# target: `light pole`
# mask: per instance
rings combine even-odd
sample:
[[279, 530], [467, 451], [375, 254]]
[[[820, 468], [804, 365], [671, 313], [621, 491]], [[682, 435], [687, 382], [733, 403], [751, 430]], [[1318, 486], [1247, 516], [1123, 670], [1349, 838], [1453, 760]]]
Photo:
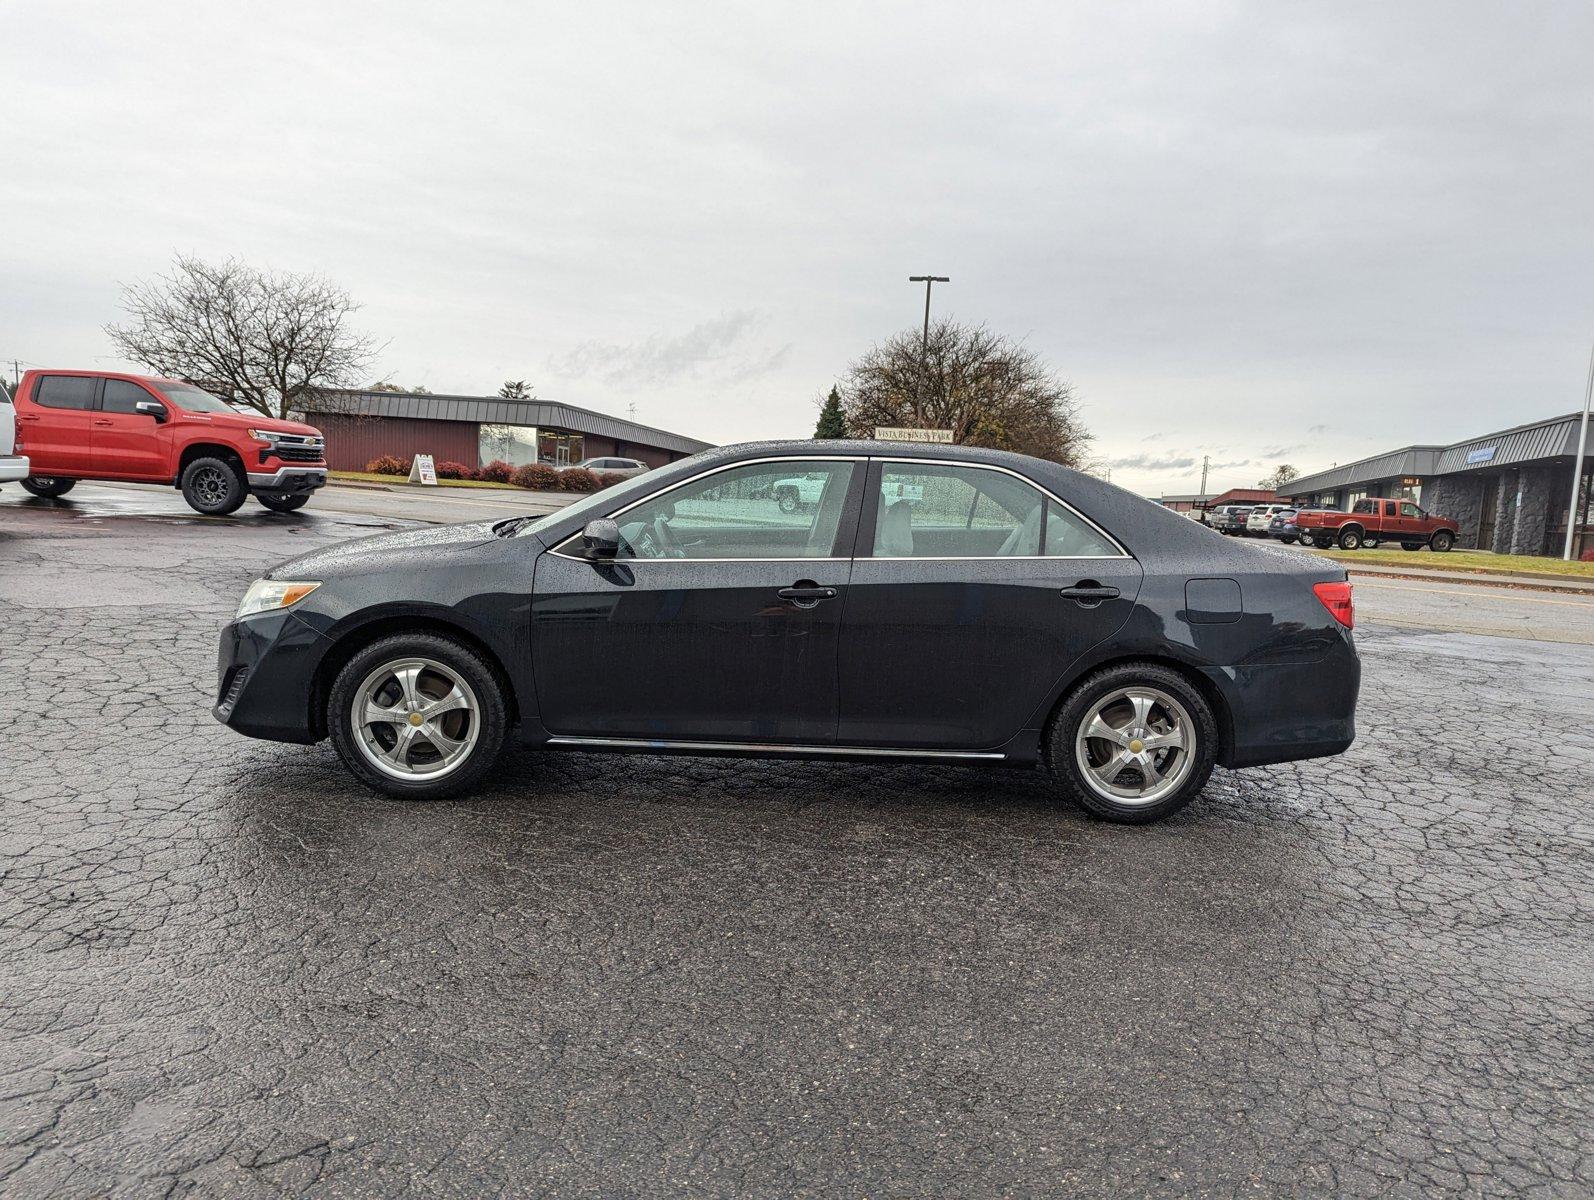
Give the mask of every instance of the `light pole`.
[[924, 393], [927, 377], [928, 329], [932, 289], [935, 282], [950, 282], [949, 278], [930, 275], [909, 276], [909, 282], [924, 282], [926, 286], [926, 293], [922, 342], [921, 347], [921, 374], [920, 383], [916, 398], [915, 423], [917, 428], [924, 429], [923, 403]]
[[1587, 443], [1591, 404], [1594, 400], [1594, 352], [1591, 352], [1590, 366], [1585, 393], [1585, 406], [1582, 414], [1577, 453], [1574, 460], [1568, 520], [1563, 556], [1564, 561], [1571, 561], [1577, 524], [1583, 464]]

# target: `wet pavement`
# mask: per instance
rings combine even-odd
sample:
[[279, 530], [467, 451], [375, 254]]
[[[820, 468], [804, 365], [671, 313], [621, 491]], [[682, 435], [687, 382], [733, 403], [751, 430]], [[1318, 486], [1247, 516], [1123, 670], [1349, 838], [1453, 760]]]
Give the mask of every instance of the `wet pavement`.
[[139, 510], [21, 504], [0, 494], [0, 664], [9, 736], [0, 777], [0, 1193], [8, 1197], [640, 1195], [1588, 1195], [1594, 894], [1594, 647], [1370, 625], [1358, 633], [1367, 668], [1358, 745], [1339, 759], [1216, 775], [1205, 796], [1173, 820], [1148, 829], [1103, 826], [1054, 801], [1040, 776], [956, 768], [509, 754], [488, 791], [469, 801], [409, 806], [353, 786], [329, 750], [248, 741], [210, 721], [216, 633], [250, 579], [274, 560], [393, 522], [353, 512], [216, 521]]

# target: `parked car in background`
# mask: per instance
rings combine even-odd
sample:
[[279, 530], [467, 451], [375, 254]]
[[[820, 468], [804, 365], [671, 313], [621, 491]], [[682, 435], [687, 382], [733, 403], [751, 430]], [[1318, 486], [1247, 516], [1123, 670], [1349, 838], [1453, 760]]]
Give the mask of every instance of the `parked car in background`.
[[646, 463], [636, 459], [611, 456], [586, 458], [575, 466], [597, 472], [630, 477], [641, 474], [650, 469]]
[[[551, 515], [406, 531], [335, 544], [279, 565], [251, 585], [221, 640], [214, 716], [245, 735], [303, 744], [329, 738], [348, 770], [368, 786], [401, 798], [431, 799], [475, 790], [510, 740], [541, 749], [1044, 766], [1058, 788], [1100, 818], [1140, 824], [1172, 814], [1201, 791], [1214, 765], [1242, 767], [1338, 754], [1352, 743], [1359, 678], [1350, 587], [1342, 565], [1314, 557], [1266, 555], [1210, 537], [1174, 512], [1079, 472], [1031, 457], [961, 446], [806, 440], [713, 449], [597, 492]], [[801, 480], [814, 503], [790, 513], [774, 498], [782, 483]]]
[[28, 476], [31, 470], [29, 458], [17, 453], [15, 411], [11, 398], [4, 385], [0, 385], [0, 483], [22, 480]]
[[1289, 545], [1301, 540], [1301, 532], [1296, 519], [1301, 512], [1331, 512], [1336, 510], [1325, 507], [1302, 507], [1295, 509], [1287, 509], [1275, 515], [1269, 525], [1268, 534]]
[[816, 505], [823, 494], [829, 475], [824, 472], [811, 472], [803, 476], [781, 479], [773, 483], [771, 493], [782, 513], [792, 513]]
[[252, 493], [262, 505], [276, 512], [290, 512], [302, 507], [327, 478], [322, 434], [310, 425], [244, 413], [191, 383], [170, 379], [104, 372], [31, 370], [24, 374], [14, 400], [19, 431], [31, 459], [31, 472], [21, 485], [36, 497], [62, 497], [83, 479], [156, 483], [179, 488], [190, 507], [209, 516], [234, 513]]
[[1429, 515], [1413, 502], [1387, 498], [1367, 498], [1356, 501], [1349, 513], [1335, 511], [1303, 512], [1297, 515], [1297, 525], [1302, 536], [1322, 550], [1336, 545], [1342, 549], [1374, 548], [1384, 541], [1398, 541], [1404, 550], [1415, 551], [1427, 546], [1437, 552], [1448, 551], [1454, 544], [1459, 528], [1455, 521]]
[[1235, 536], [1243, 535], [1246, 531], [1246, 522], [1252, 506], [1246, 505], [1223, 505], [1209, 510], [1209, 523], [1211, 527], [1226, 535]]
[[1267, 537], [1272, 519], [1280, 513], [1291, 509], [1290, 505], [1282, 503], [1265, 503], [1253, 507], [1246, 517], [1246, 534], [1255, 537]]

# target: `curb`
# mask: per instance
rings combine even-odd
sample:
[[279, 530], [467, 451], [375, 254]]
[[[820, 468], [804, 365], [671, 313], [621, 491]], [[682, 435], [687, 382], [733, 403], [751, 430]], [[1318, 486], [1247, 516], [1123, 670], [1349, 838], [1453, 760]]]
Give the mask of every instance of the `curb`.
[[1373, 578], [1394, 578], [1430, 583], [1462, 582], [1480, 586], [1514, 590], [1535, 590], [1594, 598], [1594, 589], [1574, 584], [1564, 584], [1539, 576], [1500, 576], [1492, 578], [1480, 578], [1465, 572], [1456, 572], [1443, 575], [1406, 573], [1394, 568], [1360, 568], [1344, 564], [1349, 574]]

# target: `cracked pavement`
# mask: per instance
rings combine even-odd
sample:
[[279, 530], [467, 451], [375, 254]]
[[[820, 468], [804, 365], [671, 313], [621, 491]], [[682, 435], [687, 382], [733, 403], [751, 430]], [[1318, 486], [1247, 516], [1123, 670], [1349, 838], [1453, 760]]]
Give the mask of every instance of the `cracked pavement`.
[[372, 531], [373, 517], [243, 515], [231, 523], [15, 503], [11, 488], [0, 505], [0, 655], [9, 735], [0, 781], [0, 1193], [9, 1197], [795, 1195], [1589, 1195], [1593, 896], [1594, 648], [1378, 626], [1358, 630], [1366, 671], [1358, 744], [1342, 758], [1216, 775], [1205, 796], [1171, 821], [1144, 829], [1100, 825], [1053, 799], [1041, 776], [964, 768], [510, 753], [487, 791], [468, 801], [409, 806], [364, 792], [329, 750], [248, 741], [210, 720], [216, 632], [261, 567], [326, 541]]

